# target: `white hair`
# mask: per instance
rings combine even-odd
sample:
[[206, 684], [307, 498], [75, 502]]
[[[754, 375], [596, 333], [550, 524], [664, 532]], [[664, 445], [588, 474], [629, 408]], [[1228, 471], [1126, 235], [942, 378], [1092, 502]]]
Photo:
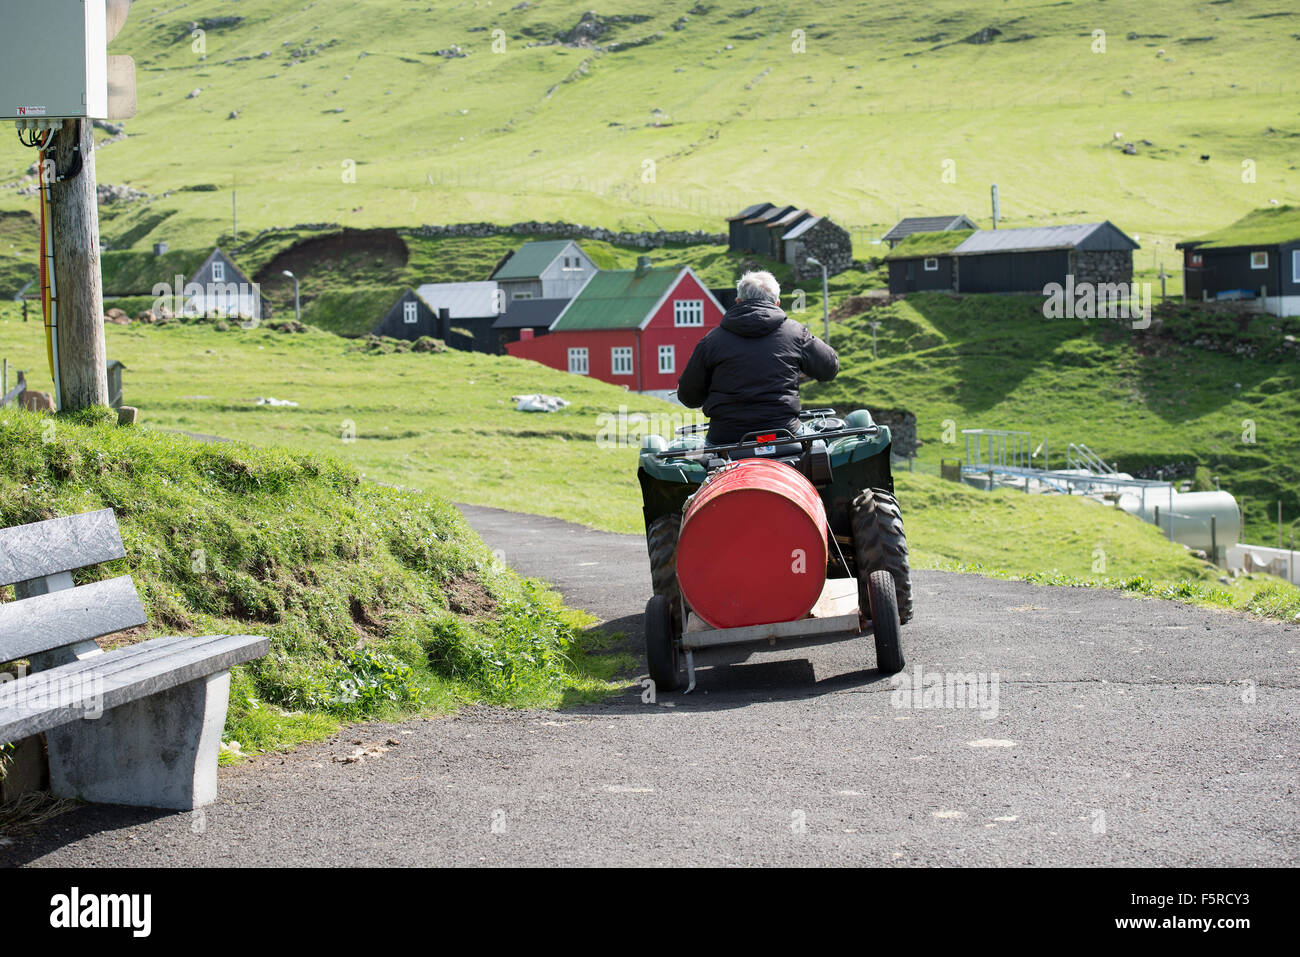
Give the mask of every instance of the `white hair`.
[[737, 283], [738, 300], [765, 300], [779, 304], [780, 298], [780, 287], [776, 279], [769, 271], [752, 271], [744, 274]]

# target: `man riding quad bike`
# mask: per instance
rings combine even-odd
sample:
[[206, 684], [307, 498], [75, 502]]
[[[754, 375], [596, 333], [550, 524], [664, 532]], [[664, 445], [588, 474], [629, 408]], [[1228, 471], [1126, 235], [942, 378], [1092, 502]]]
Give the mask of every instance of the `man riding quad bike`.
[[[913, 615], [907, 545], [890, 469], [891, 433], [861, 409], [840, 420], [830, 408], [801, 412], [798, 385], [804, 376], [827, 382], [839, 372], [835, 351], [782, 312], [776, 279], [766, 272], [746, 273], [738, 284], [739, 300], [700, 342], [679, 379], [678, 398], [689, 407], [703, 407], [710, 425], [684, 427], [672, 441], [653, 434], [644, 440], [638, 468], [654, 592], [646, 611], [647, 660], [651, 678], [662, 691], [677, 688], [682, 655], [694, 684], [693, 648], [783, 636], [819, 634], [814, 622], [828, 595], [855, 579], [857, 624], [874, 631], [878, 669], [891, 675], [904, 667], [900, 629]], [[791, 605], [763, 574], [762, 563], [783, 562], [794, 538], [816, 578], [814, 588], [826, 587], [820, 602], [800, 613], [807, 601]], [[711, 592], [728, 591], [726, 615], [709, 609], [722, 607]], [[679, 558], [684, 574], [689, 566], [691, 581], [678, 581]], [[784, 621], [791, 607], [802, 625]], [[711, 523], [701, 517], [712, 508]]]

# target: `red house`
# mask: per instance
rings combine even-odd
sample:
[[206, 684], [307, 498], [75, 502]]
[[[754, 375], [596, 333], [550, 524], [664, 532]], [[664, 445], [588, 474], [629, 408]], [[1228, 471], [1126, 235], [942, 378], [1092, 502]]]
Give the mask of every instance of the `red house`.
[[724, 309], [689, 267], [653, 267], [644, 256], [635, 270], [604, 270], [596, 272], [549, 326], [550, 334], [507, 344], [511, 356], [537, 361], [554, 368], [593, 377], [637, 391], [675, 390], [679, 376], [699, 340], [721, 321]]

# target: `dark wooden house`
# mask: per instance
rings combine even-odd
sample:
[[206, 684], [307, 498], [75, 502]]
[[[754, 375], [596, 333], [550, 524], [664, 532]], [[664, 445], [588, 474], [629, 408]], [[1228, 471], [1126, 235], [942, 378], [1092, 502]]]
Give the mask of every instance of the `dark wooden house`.
[[977, 229], [977, 224], [964, 215], [965, 214], [939, 216], [903, 218], [881, 238], [892, 248], [895, 247], [906, 238], [917, 233], [934, 233], [948, 231], [971, 231]]
[[1262, 310], [1280, 316], [1300, 316], [1300, 207], [1282, 206], [1257, 210], [1227, 228], [1200, 238], [1176, 244], [1183, 253], [1184, 288], [1187, 298], [1198, 300], [1256, 300]]
[[948, 290], [963, 293], [1041, 293], [1051, 283], [1065, 284], [1070, 275], [1075, 285], [1086, 283], [1127, 284], [1132, 282], [1132, 253], [1139, 245], [1108, 221], [1098, 223], [999, 230], [950, 231], [934, 233], [917, 233], [905, 238], [883, 258], [889, 268], [891, 294], [919, 291]]
[[480, 282], [427, 284], [406, 292], [372, 330], [372, 334], [411, 340], [427, 335], [444, 340], [449, 347], [467, 351], [494, 353], [500, 348], [492, 326], [499, 317], [503, 297], [495, 281]]

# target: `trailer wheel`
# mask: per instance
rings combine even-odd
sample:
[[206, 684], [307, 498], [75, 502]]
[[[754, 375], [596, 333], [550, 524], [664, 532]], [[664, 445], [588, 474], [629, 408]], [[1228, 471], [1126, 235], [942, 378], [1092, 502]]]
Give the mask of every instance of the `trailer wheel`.
[[901, 643], [901, 630], [895, 580], [888, 570], [879, 570], [869, 573], [867, 586], [869, 605], [875, 640], [878, 669], [885, 674], [894, 674], [903, 670], [905, 664]]
[[852, 531], [858, 575], [860, 606], [865, 609], [868, 605], [867, 582], [869, 574], [874, 571], [887, 570], [893, 575], [900, 623], [905, 624], [913, 618], [913, 605], [907, 544], [899, 505], [894, 496], [881, 489], [864, 490], [854, 501], [852, 508]]
[[647, 545], [651, 566], [653, 595], [665, 595], [674, 611], [680, 608], [680, 596], [676, 570], [676, 555], [682, 517], [681, 513], [670, 513], [655, 519], [647, 529]]
[[655, 595], [647, 603], [644, 622], [647, 665], [650, 677], [657, 691], [674, 691], [679, 686], [680, 656], [672, 608], [666, 595]]

